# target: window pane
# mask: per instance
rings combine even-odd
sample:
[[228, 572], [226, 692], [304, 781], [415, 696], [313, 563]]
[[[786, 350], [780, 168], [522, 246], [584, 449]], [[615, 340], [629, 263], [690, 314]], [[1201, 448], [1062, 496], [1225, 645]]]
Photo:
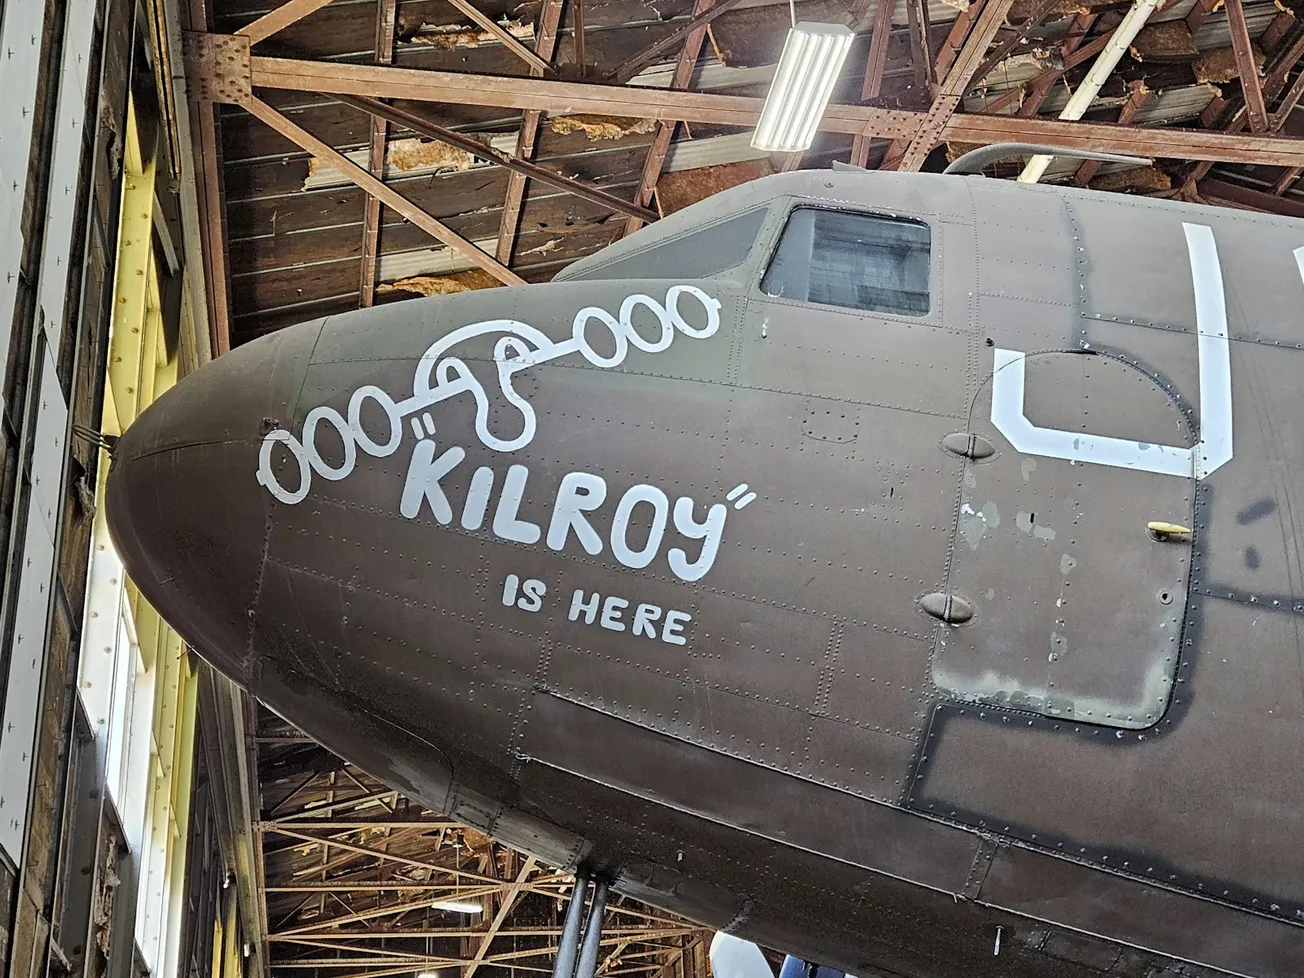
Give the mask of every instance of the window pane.
[[762, 207], [703, 229], [678, 236], [627, 256], [583, 271], [567, 279], [574, 280], [626, 278], [677, 279], [698, 279], [713, 276], [736, 266], [746, 260], [769, 211]]
[[792, 213], [775, 256], [762, 282], [762, 290], [770, 296], [900, 315], [919, 316], [929, 313], [930, 228], [925, 223], [803, 207]]

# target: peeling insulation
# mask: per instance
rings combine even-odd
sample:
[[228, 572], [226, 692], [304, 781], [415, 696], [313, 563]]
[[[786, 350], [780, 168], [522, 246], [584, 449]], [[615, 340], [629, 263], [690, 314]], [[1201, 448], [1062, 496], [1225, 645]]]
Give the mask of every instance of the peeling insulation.
[[948, 163], [953, 162], [964, 154], [979, 148], [986, 144], [951, 141], [944, 144]]
[[[501, 43], [495, 36], [472, 25], [447, 25], [433, 26], [422, 23], [414, 32], [404, 36], [403, 43], [434, 47], [441, 50], [453, 50], [459, 48], [474, 48], [483, 43], [497, 44]], [[504, 19], [498, 23], [517, 40], [530, 41], [534, 36], [533, 23]]]
[[443, 276], [416, 276], [395, 281], [391, 283], [380, 283], [375, 290], [379, 293], [411, 293], [428, 297], [452, 294], [469, 291], [496, 287], [502, 284], [492, 274], [478, 268]]
[[1129, 49], [1132, 58], [1140, 62], [1188, 62], [1200, 55], [1193, 34], [1183, 19], [1147, 25], [1137, 36]]
[[583, 132], [590, 140], [602, 140], [617, 139], [627, 135], [649, 133], [655, 126], [655, 120], [629, 117], [603, 116], [577, 114], [552, 117], [549, 122], [550, 129], [557, 135], [564, 135], [576, 132]]
[[542, 244], [521, 252], [522, 255], [546, 254], [556, 249], [559, 244], [559, 239], [553, 238]]
[[[1193, 71], [1196, 81], [1204, 83], [1223, 83], [1239, 78], [1239, 73], [1236, 63], [1234, 51], [1230, 46], [1208, 52], [1193, 63]], [[1256, 45], [1252, 45], [1252, 51], [1256, 67], [1262, 69], [1265, 62], [1265, 55]]]
[[1172, 179], [1168, 174], [1153, 167], [1140, 167], [1097, 176], [1090, 181], [1090, 188], [1098, 190], [1119, 191], [1128, 190], [1145, 193], [1172, 189]]
[[655, 187], [655, 195], [658, 212], [663, 216], [673, 213], [716, 193], [771, 174], [775, 171], [768, 158], [763, 159], [706, 167], [663, 174]]
[[[475, 164], [475, 158], [469, 153], [439, 141], [409, 138], [391, 141], [386, 150], [386, 170], [403, 172], [423, 168], [430, 170], [465, 171]], [[302, 189], [306, 191], [314, 189], [323, 180], [315, 180], [323, 170], [321, 162], [313, 156], [309, 161]], [[326, 167], [327, 172], [325, 183], [345, 184], [348, 180], [331, 164]], [[361, 166], [366, 163], [356, 160]]]
[[[1065, 15], [1085, 14], [1108, 7], [1116, 7], [1114, 0], [1061, 0], [1046, 11], [1040, 11], [1040, 19], [1044, 21], [1056, 14]], [[1039, 13], [1039, 0], [1015, 0], [1007, 16], [1007, 23], [1022, 23], [1035, 14]]]
[[[776, 65], [780, 57], [792, 17], [787, 4], [732, 10], [720, 16], [708, 26], [708, 35], [716, 56], [723, 65], [730, 68]], [[810, 0], [796, 4], [796, 20], [832, 24], [849, 24], [851, 20], [847, 3], [842, 0]]]
[[474, 158], [470, 153], [442, 142], [433, 140], [429, 141], [416, 138], [407, 138], [392, 141], [388, 145], [386, 153], [386, 165], [400, 171], [406, 171], [424, 167], [446, 168], [456, 170], [467, 170], [473, 164]]

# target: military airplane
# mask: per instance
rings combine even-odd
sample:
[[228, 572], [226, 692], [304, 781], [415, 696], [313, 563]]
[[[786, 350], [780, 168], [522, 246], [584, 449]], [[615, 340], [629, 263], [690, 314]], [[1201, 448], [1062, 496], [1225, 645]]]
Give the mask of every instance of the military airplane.
[[417, 300], [319, 319], [261, 337], [204, 366], [149, 408], [117, 444], [107, 491], [112, 533], [133, 581], [203, 657], [333, 751], [428, 805], [588, 880], [715, 928], [863, 978], [1304, 976], [1304, 526], [1304, 223], [1274, 216], [960, 174], [800, 171], [755, 180], [672, 214], [539, 284]]

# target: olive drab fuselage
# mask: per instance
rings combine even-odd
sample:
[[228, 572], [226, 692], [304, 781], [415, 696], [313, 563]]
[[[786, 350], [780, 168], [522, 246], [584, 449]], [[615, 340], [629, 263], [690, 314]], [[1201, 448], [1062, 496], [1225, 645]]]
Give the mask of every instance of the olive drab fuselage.
[[587, 866], [638, 899], [854, 974], [943, 978], [1231, 973], [1276, 978], [1304, 974], [1304, 670], [1304, 564], [1295, 514], [1304, 514], [1304, 223], [1243, 212], [940, 174], [797, 172], [760, 180], [691, 206], [573, 266], [551, 283], [394, 304], [279, 330], [207, 365], [146, 411], [118, 445], [109, 484], [110, 525], [132, 579], [198, 652], [326, 746], [423, 802], [561, 867]]

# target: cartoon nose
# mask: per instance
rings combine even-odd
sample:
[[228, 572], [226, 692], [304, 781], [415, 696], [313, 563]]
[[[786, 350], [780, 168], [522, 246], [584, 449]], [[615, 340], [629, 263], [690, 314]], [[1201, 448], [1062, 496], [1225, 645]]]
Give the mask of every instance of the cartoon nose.
[[253, 477], [262, 436], [291, 415], [321, 322], [289, 328], [247, 344], [203, 367], [154, 402], [131, 424], [116, 445], [107, 486], [107, 517], [111, 536], [130, 577], [146, 599], [191, 646], [236, 680], [248, 680], [253, 666], [246, 654], [250, 620], [265, 550], [268, 499]]

